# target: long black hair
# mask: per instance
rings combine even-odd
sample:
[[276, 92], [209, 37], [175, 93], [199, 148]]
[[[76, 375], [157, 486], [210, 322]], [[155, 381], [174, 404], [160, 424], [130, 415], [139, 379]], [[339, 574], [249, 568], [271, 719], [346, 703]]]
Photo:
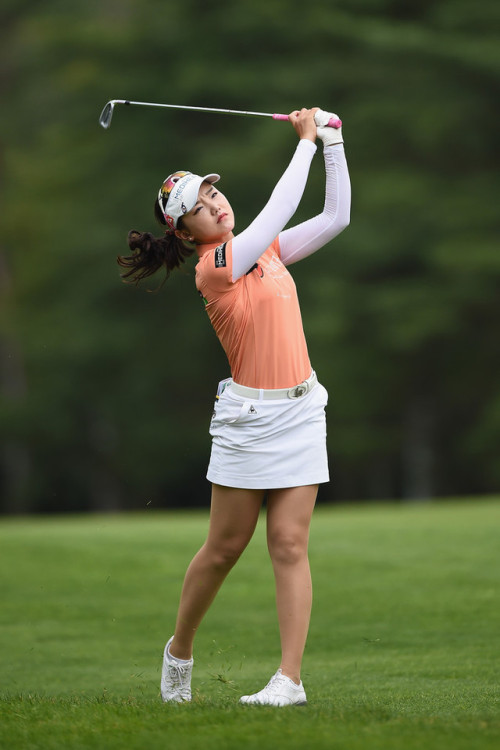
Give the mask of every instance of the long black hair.
[[[145, 278], [152, 275], [164, 266], [166, 272], [165, 277], [161, 285], [167, 280], [172, 270], [179, 267], [189, 257], [194, 253], [194, 247], [188, 246], [169, 229], [162, 237], [155, 237], [151, 232], [140, 232], [132, 229], [128, 234], [127, 240], [132, 255], [116, 257], [118, 264], [126, 270], [120, 274], [125, 283], [132, 283], [136, 285]], [[166, 222], [157, 200], [156, 199], [154, 209], [155, 217], [159, 224], [166, 226]], [[182, 217], [177, 222], [177, 229], [182, 229]]]

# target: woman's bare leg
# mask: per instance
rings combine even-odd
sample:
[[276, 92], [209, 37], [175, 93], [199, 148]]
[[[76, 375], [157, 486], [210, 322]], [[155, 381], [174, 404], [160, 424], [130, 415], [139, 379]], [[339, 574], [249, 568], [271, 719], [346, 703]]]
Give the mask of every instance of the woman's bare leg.
[[308, 632], [312, 602], [312, 586], [308, 555], [308, 546], [310, 522], [318, 491], [318, 485], [289, 488], [269, 491], [267, 507], [267, 533], [268, 547], [273, 566], [276, 585], [276, 599], [281, 641], [282, 655], [281, 668], [283, 673], [299, 684], [301, 665]]
[[254, 532], [258, 519], [265, 491], [230, 488], [213, 484], [212, 491], [210, 522], [207, 540], [192, 560], [187, 570], [181, 595], [173, 641], [170, 650], [172, 656], [182, 659], [191, 659], [194, 637], [199, 626], [225, 578], [246, 547]]

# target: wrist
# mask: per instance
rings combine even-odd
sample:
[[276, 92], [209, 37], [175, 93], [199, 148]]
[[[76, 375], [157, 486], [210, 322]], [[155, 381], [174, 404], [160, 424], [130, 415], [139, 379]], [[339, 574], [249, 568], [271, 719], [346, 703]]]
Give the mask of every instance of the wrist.
[[302, 137], [299, 141], [298, 145], [303, 144], [310, 144], [303, 147], [305, 148], [309, 148], [313, 147], [314, 151], [318, 150], [317, 149], [317, 145], [315, 141], [307, 137]]

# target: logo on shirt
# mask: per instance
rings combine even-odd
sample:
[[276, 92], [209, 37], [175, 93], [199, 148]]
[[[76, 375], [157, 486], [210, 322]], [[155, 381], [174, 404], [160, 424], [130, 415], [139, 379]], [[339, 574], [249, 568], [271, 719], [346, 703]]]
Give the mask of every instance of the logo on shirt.
[[215, 249], [215, 268], [226, 267], [226, 242]]
[[290, 275], [287, 269], [282, 262], [277, 256], [273, 254], [269, 260], [267, 264], [267, 270], [270, 275], [274, 278], [280, 278]]

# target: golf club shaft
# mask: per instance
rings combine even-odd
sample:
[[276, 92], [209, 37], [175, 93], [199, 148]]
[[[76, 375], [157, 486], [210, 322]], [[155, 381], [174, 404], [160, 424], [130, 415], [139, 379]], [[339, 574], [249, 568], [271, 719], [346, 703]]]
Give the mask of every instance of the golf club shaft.
[[[125, 100], [112, 100], [105, 105], [100, 117], [99, 122], [102, 127], [107, 129], [110, 125], [115, 104], [134, 105], [189, 110], [214, 113], [247, 116], [257, 116], [270, 117], [276, 120], [289, 120], [288, 115], [236, 110], [212, 108], [156, 103]], [[333, 118], [328, 123], [329, 127], [339, 128], [342, 124], [340, 120]]]

